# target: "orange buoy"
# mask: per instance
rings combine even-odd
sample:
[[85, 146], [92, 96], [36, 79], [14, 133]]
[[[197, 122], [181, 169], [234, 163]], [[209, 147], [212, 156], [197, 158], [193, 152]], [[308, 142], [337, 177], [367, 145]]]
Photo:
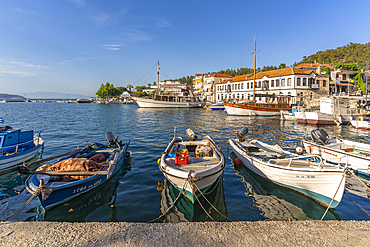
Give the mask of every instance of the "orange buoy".
[[242, 162], [239, 158], [236, 158], [234, 161], [234, 165], [239, 166], [243, 163]]

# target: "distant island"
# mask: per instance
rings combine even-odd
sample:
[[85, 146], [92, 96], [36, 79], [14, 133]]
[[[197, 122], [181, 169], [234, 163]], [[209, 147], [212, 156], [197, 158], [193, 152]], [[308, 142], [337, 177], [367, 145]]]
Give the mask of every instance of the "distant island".
[[18, 95], [6, 94], [1, 94], [0, 92], [0, 100], [26, 100], [26, 98], [22, 96]]
[[28, 99], [69, 99], [88, 98], [92, 98], [89, 96], [79, 94], [75, 94], [71, 93], [69, 94], [57, 92], [53, 92], [37, 91], [39, 92], [35, 92], [24, 94], [27, 97], [25, 97], [18, 95], [0, 93], [0, 100], [16, 100], [16, 101], [20, 100], [20, 101]]

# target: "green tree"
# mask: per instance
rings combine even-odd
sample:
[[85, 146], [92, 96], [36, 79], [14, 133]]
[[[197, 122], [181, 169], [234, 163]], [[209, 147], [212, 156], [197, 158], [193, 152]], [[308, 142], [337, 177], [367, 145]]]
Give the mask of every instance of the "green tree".
[[132, 88], [134, 87], [130, 84], [128, 84], [127, 87], [131, 93], [131, 88]]

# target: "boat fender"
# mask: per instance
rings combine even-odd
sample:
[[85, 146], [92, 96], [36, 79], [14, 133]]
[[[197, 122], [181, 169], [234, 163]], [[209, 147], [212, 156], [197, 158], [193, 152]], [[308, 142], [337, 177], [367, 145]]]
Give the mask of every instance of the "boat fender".
[[312, 153], [313, 149], [313, 145], [309, 145], [308, 148], [309, 153]]
[[164, 189], [164, 183], [162, 181], [158, 181], [158, 183], [157, 190], [160, 191]]
[[242, 161], [238, 158], [237, 157], [234, 161], [234, 165], [236, 166], [240, 166], [242, 163]]
[[158, 165], [159, 165], [161, 160], [160, 157], [157, 161]]
[[100, 163], [106, 160], [106, 157], [102, 154], [97, 154], [93, 155], [91, 158], [90, 156], [90, 160], [92, 160], [98, 163]]

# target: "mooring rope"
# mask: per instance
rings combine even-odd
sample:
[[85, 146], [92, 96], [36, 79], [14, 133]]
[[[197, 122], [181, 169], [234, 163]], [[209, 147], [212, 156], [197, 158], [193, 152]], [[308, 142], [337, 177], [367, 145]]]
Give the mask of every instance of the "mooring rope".
[[[232, 220], [223, 214], [210, 202], [209, 201], [206, 197], [201, 191], [191, 177], [189, 173], [188, 179], [190, 180], [190, 181], [197, 189], [204, 198], [216, 212], [217, 212], [222, 216], [226, 218], [224, 219], [228, 219], [233, 222], [233, 220]], [[206, 213], [208, 215], [207, 211], [205, 210], [204, 209], [202, 205], [200, 203], [198, 198], [196, 197], [199, 203], [203, 209]], [[209, 216], [212, 220], [213, 218]]]
[[361, 180], [360, 180], [356, 174], [355, 175], [354, 171], [348, 168], [346, 168], [351, 174], [355, 176], [355, 178], [359, 180], [366, 188], [370, 189], [370, 187]]
[[15, 217], [30, 203], [35, 197], [39, 195], [44, 188], [44, 184], [40, 183], [40, 186], [39, 186], [28, 200], [19, 210], [15, 211], [15, 212], [4, 219], [1, 221], [4, 222], [8, 220], [12, 220]]
[[161, 215], [155, 219], [147, 222], [147, 223], [151, 223], [156, 221], [160, 219], [161, 217], [165, 216], [168, 212], [175, 204], [182, 194], [182, 193], [185, 189], [188, 182], [188, 179], [187, 179], [184, 184], [183, 188], [182, 189], [179, 193], [179, 194], [175, 200], [167, 210]]
[[[326, 210], [324, 214], [320, 220], [322, 221], [323, 219], [326, 215], [328, 211], [329, 210], [332, 203], [333, 202], [336, 195], [339, 190], [339, 189], [344, 178], [346, 174], [344, 170], [341, 180], [341, 181], [331, 201]], [[346, 169], [348, 169], [347, 167]]]

